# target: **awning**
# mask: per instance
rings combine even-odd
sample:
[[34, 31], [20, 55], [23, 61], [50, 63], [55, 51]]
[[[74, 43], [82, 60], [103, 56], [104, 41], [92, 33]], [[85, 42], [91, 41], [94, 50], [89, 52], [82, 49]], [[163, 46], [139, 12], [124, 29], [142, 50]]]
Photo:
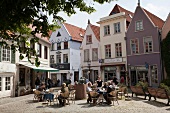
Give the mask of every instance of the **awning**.
[[27, 67], [29, 67], [36, 71], [45, 72], [58, 72], [60, 70], [46, 66], [41, 66], [41, 65], [38, 67], [36, 67], [36, 66], [29, 63], [26, 63], [20, 62], [18, 63]]

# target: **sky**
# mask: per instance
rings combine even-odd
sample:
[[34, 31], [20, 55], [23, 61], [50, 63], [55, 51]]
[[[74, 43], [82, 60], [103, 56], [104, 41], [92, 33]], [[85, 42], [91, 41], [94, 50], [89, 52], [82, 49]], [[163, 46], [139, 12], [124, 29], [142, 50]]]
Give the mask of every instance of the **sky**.
[[[137, 6], [138, 0], [116, 0], [118, 1], [113, 1], [109, 3], [105, 3], [101, 5], [102, 4], [94, 3], [94, 5], [93, 5], [96, 10], [96, 12], [91, 13], [93, 14], [88, 14], [84, 12], [77, 11], [77, 14], [75, 14], [70, 17], [63, 13], [59, 13], [59, 15], [63, 17], [66, 21], [66, 23], [67, 23], [80, 27], [84, 29], [86, 29], [87, 23], [89, 18], [91, 24], [99, 26], [100, 25], [95, 22], [97, 22], [102, 18], [108, 16], [109, 16], [109, 14], [112, 10], [115, 5], [116, 4], [117, 4], [126, 9], [134, 13]], [[154, 14], [165, 21], [170, 11], [170, 0], [140, 0], [140, 6], [144, 8], [150, 12]], [[90, 4], [92, 0], [85, 0], [86, 2]]]

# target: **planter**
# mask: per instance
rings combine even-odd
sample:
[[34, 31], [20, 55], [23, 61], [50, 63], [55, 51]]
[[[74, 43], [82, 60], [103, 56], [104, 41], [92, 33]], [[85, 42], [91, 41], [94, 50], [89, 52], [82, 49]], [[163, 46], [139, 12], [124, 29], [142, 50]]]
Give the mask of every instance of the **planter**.
[[77, 100], [86, 99], [86, 84], [77, 84], [75, 88], [76, 89], [75, 98]]

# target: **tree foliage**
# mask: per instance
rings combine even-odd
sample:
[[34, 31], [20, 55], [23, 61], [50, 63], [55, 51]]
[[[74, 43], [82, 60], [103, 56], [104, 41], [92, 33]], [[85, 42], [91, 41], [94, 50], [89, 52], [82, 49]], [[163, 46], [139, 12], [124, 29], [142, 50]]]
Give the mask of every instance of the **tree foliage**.
[[162, 50], [162, 55], [165, 67], [165, 68], [167, 75], [167, 76], [170, 80], [170, 30], [166, 37], [162, 42], [161, 48]]
[[[48, 32], [58, 26], [57, 25], [56, 22], [57, 20], [64, 21], [64, 19], [57, 14], [60, 12], [64, 12], [69, 16], [76, 13], [76, 9], [78, 9], [83, 12], [91, 13], [95, 11], [94, 7], [93, 6], [88, 4], [83, 0], [1, 0], [0, 3], [0, 38], [1, 36], [0, 45], [3, 46], [10, 46], [14, 53], [17, 50], [21, 53], [22, 49], [24, 49], [26, 56], [30, 62], [29, 58], [31, 57], [29, 53], [32, 51], [35, 55], [36, 59], [36, 65], [37, 67], [40, 63], [36, 54], [35, 50], [30, 49], [29, 44], [30, 43], [26, 43], [29, 36], [31, 35], [35, 37], [30, 41], [35, 42], [39, 41], [35, 34], [37, 33], [41, 33], [43, 37], [44, 36], [49, 36]], [[91, 0], [91, 2], [97, 2], [101, 4], [105, 2], [110, 2], [115, 0]], [[48, 17], [46, 14], [54, 16], [53, 17], [53, 24], [49, 24]], [[20, 44], [21, 42], [25, 43], [28, 45], [24, 48], [21, 47]], [[9, 40], [13, 43], [10, 45], [5, 42], [8, 41]], [[36, 29], [28, 28], [29, 27], [27, 26], [31, 25]], [[21, 54], [20, 55], [20, 59], [24, 58], [25, 57]]]

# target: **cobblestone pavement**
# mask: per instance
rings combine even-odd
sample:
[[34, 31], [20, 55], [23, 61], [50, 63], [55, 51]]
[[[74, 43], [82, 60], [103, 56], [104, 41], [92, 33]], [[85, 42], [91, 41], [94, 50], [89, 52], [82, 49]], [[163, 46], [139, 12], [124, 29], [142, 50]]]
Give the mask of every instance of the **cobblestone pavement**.
[[165, 104], [167, 103], [167, 99], [163, 100], [164, 99], [157, 99], [157, 101], [153, 101], [143, 100], [143, 97], [133, 97], [131, 101], [119, 100], [119, 106], [115, 101], [115, 106], [107, 105], [103, 104], [103, 105], [92, 106], [92, 105], [86, 103], [86, 100], [76, 100], [75, 104], [71, 103], [70, 105], [66, 105], [65, 107], [61, 107], [57, 106], [56, 102], [52, 103], [51, 106], [43, 105], [42, 103], [44, 102], [37, 102], [33, 101], [33, 94], [28, 95], [19, 97], [11, 98], [1, 98], [0, 101], [0, 113], [81, 113], [114, 113], [112, 112], [117, 113], [170, 113], [170, 106], [166, 106]]

